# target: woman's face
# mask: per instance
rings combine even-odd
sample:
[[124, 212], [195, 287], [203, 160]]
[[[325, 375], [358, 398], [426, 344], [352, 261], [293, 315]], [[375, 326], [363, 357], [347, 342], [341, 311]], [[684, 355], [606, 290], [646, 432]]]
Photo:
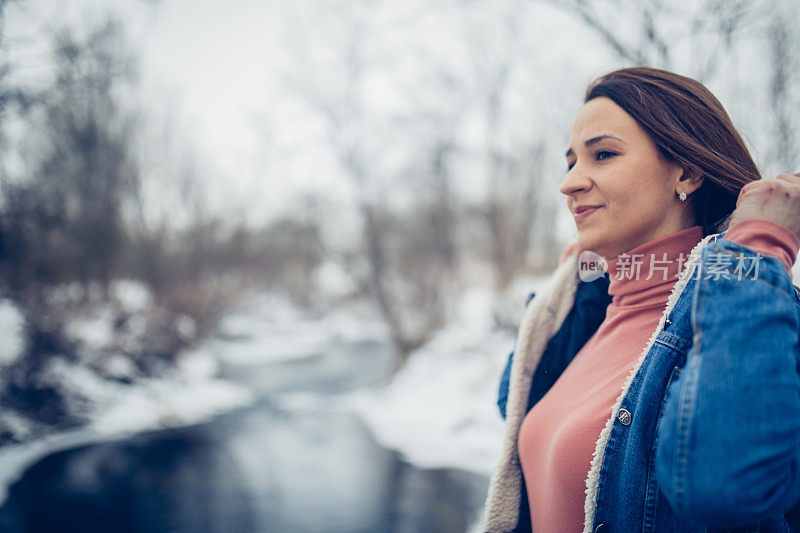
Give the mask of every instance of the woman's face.
[[[608, 259], [613, 258], [645, 242], [685, 229], [692, 225], [687, 202], [681, 202], [677, 194], [684, 188], [688, 196], [701, 185], [680, 180], [684, 170], [678, 165], [660, 157], [657, 147], [636, 120], [609, 98], [599, 97], [586, 102], [573, 121], [566, 158], [569, 170], [560, 188], [575, 219], [578, 232], [577, 246], [582, 250], [590, 250]], [[598, 206], [582, 215], [575, 215], [576, 209], [585, 206]]]

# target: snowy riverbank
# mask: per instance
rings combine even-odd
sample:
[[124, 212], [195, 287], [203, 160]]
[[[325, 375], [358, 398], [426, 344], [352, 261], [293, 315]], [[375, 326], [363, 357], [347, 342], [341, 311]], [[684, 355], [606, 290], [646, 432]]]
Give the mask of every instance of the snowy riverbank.
[[[5, 501], [8, 487], [31, 465], [40, 459], [58, 451], [87, 444], [120, 439], [144, 431], [195, 424], [208, 420], [217, 415], [251, 403], [254, 397], [250, 390], [233, 383], [215, 378], [216, 361], [208, 353], [199, 351], [183, 355], [178, 366], [160, 377], [140, 379], [135, 384], [121, 384], [102, 379], [86, 368], [60, 361], [52, 367], [53, 375], [67, 386], [82, 390], [91, 401], [85, 414], [90, 422], [76, 429], [56, 432], [16, 444], [8, 444], [0, 448], [0, 504]], [[27, 424], [25, 419], [18, 417], [18, 424]]]
[[[496, 327], [495, 314], [509, 311], [496, 308], [496, 299], [489, 290], [476, 288], [465, 292], [460, 298], [455, 318], [422, 347], [412, 353], [408, 361], [388, 385], [354, 390], [338, 397], [333, 401], [299, 393], [287, 393], [283, 397], [286, 406], [298, 409], [327, 409], [354, 412], [363, 419], [381, 445], [400, 452], [408, 462], [422, 468], [457, 468], [489, 476], [499, 456], [504, 424], [497, 406], [497, 391], [500, 378], [515, 339], [515, 333]], [[548, 278], [542, 277], [518, 280], [511, 305], [521, 318], [527, 292], [541, 290]]]
[[[70, 390], [80, 390], [92, 400], [85, 413], [90, 421], [85, 426], [0, 448], [0, 501], [9, 486], [32, 462], [59, 450], [95, 442], [118, 439], [141, 431], [199, 423], [255, 401], [256, 392], [244, 385], [218, 378], [220, 366], [263, 367], [321, 352], [334, 343], [369, 340], [388, 343], [388, 333], [372, 307], [364, 302], [342, 306], [320, 316], [295, 308], [277, 296], [265, 293], [256, 295], [225, 315], [212, 335], [196, 348], [179, 356], [177, 365], [156, 378], [141, 378], [129, 384], [106, 380], [79, 364], [58, 360], [51, 367], [52, 376]], [[456, 317], [427, 343], [412, 354], [403, 369], [386, 385], [354, 390], [338, 396], [283, 392], [277, 399], [287, 410], [344, 411], [359, 415], [382, 446], [399, 452], [411, 463], [420, 468], [454, 467], [489, 476], [497, 459], [504, 429], [496, 404], [498, 380], [514, 340], [514, 333], [496, 327], [496, 314], [506, 312], [496, 306], [497, 299], [487, 290], [475, 288], [465, 292], [458, 302]], [[544, 279], [522, 281], [525, 290], [514, 289], [516, 301], [509, 305], [521, 316], [526, 292], [542, 285]]]
[[[513, 295], [502, 310], [495, 307], [496, 299], [488, 290], [473, 289], [464, 293], [460, 299], [455, 319], [442, 329], [426, 344], [411, 354], [409, 360], [388, 385], [354, 390], [331, 400], [300, 393], [284, 394], [283, 400], [287, 408], [295, 409], [344, 411], [354, 413], [364, 421], [381, 446], [398, 451], [406, 461], [421, 469], [456, 468], [490, 477], [500, 455], [504, 425], [496, 403], [499, 381], [515, 338], [515, 333], [496, 327], [495, 314], [514, 314], [518, 320], [522, 315], [527, 294], [542, 289], [548, 277], [521, 280], [510, 290]], [[476, 508], [467, 532], [480, 533], [481, 508]]]

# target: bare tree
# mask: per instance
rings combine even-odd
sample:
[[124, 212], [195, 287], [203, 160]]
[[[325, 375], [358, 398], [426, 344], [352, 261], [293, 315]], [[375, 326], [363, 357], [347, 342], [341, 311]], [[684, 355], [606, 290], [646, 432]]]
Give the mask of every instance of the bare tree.
[[399, 364], [403, 363], [406, 355], [423, 341], [429, 333], [411, 332], [404, 322], [391, 286], [391, 266], [387, 257], [386, 217], [383, 211], [380, 192], [370, 171], [370, 162], [366, 144], [369, 133], [362, 128], [367, 118], [361, 94], [366, 70], [374, 66], [375, 58], [365, 58], [369, 43], [369, 18], [372, 3], [364, 1], [349, 2], [344, 10], [340, 4], [330, 10], [326, 27], [328, 46], [337, 47], [336, 65], [326, 65], [328, 73], [336, 72], [343, 83], [337, 88], [314, 74], [312, 64], [307, 35], [298, 35], [292, 45], [297, 61], [304, 69], [295, 68], [287, 77], [287, 88], [323, 117], [327, 125], [330, 144], [342, 167], [353, 181], [357, 193], [356, 204], [362, 220], [364, 249], [369, 267], [368, 286], [391, 332], [393, 341], [401, 356]]
[[9, 249], [3, 260], [11, 263], [12, 284], [17, 290], [34, 289], [41, 284], [75, 279], [85, 283], [96, 281], [107, 288], [125, 243], [126, 233], [121, 213], [126, 201], [133, 195], [138, 185], [138, 170], [131, 152], [137, 117], [121, 107], [117, 99], [120, 86], [132, 76], [132, 62], [124, 54], [120, 27], [115, 21], [110, 21], [92, 31], [83, 41], [65, 29], [56, 35], [54, 57], [55, 83], [43, 96], [44, 104], [30, 119], [31, 131], [27, 138], [25, 175], [3, 182], [3, 191], [8, 202], [4, 215], [5, 233]]
[[771, 73], [769, 80], [769, 103], [771, 111], [775, 141], [770, 153], [771, 164], [783, 171], [797, 167], [800, 150], [797, 146], [797, 124], [798, 116], [796, 112], [798, 97], [796, 69], [798, 62], [794, 48], [798, 40], [793, 38], [792, 15], [797, 15], [797, 9], [792, 5], [783, 4], [784, 9], [775, 9], [770, 20], [766, 37], [769, 53], [769, 65]]
[[[24, 116], [29, 113], [34, 105], [43, 102], [42, 91], [33, 88], [29, 85], [21, 83], [17, 77], [19, 65], [12, 63], [10, 56], [11, 47], [18, 49], [22, 45], [18, 44], [21, 40], [17, 38], [17, 44], [12, 45], [6, 36], [7, 16], [7, 11], [12, 4], [24, 4], [24, 0], [0, 0], [0, 151], [7, 150], [6, 127], [7, 119], [12, 109], [18, 116]], [[5, 169], [2, 163], [4, 158], [0, 156], [0, 183], [5, 179]], [[25, 41], [35, 41], [42, 38], [42, 34], [37, 30], [36, 34]]]
[[[472, 23], [464, 17], [464, 42], [468, 48], [473, 70], [473, 87], [476, 103], [484, 117], [485, 135], [483, 144], [486, 181], [488, 185], [488, 196], [485, 209], [496, 289], [503, 289], [525, 268], [537, 217], [536, 189], [541, 185], [541, 163], [544, 147], [536, 132], [531, 132], [531, 137], [512, 147], [502, 141], [507, 134], [509, 114], [506, 108], [506, 100], [511, 90], [511, 79], [519, 68], [521, 59], [525, 57], [526, 45], [520, 26], [524, 21], [525, 2], [511, 0], [499, 4], [498, 26], [487, 32], [484, 20]], [[552, 234], [552, 225], [537, 229]]]
[[597, 35], [619, 59], [626, 63], [637, 65], [650, 65], [668, 69], [676, 68], [675, 47], [687, 41], [692, 46], [691, 59], [694, 63], [694, 76], [702, 81], [712, 78], [721, 64], [723, 55], [729, 51], [738, 33], [757, 22], [769, 6], [758, 0], [704, 0], [700, 2], [673, 2], [658, 0], [644, 2], [637, 0], [545, 0], [549, 3], [579, 17], [586, 27]]

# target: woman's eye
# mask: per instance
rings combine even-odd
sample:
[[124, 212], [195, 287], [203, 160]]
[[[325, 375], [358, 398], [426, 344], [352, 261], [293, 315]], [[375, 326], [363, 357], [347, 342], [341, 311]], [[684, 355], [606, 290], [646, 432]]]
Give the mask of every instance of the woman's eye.
[[[596, 160], [600, 160], [601, 161], [617, 155], [617, 153], [611, 151], [605, 150], [600, 150], [595, 155]], [[568, 163], [567, 172], [569, 172], [573, 167], [576, 164], [574, 163]]]

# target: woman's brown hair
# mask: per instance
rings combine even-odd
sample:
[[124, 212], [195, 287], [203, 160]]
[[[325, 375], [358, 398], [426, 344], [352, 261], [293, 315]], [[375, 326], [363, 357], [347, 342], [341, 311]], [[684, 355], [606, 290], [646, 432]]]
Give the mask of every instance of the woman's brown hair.
[[727, 229], [729, 217], [735, 208], [739, 192], [746, 183], [760, 179], [760, 174], [745, 144], [720, 102], [706, 87], [696, 80], [667, 71], [646, 67], [633, 67], [610, 72], [591, 83], [586, 92], [585, 102], [598, 97], [608, 97], [636, 120], [649, 134], [665, 159], [678, 163], [686, 172], [704, 177], [702, 186], [689, 197], [697, 225], [703, 225], [703, 235], [717, 233]]

